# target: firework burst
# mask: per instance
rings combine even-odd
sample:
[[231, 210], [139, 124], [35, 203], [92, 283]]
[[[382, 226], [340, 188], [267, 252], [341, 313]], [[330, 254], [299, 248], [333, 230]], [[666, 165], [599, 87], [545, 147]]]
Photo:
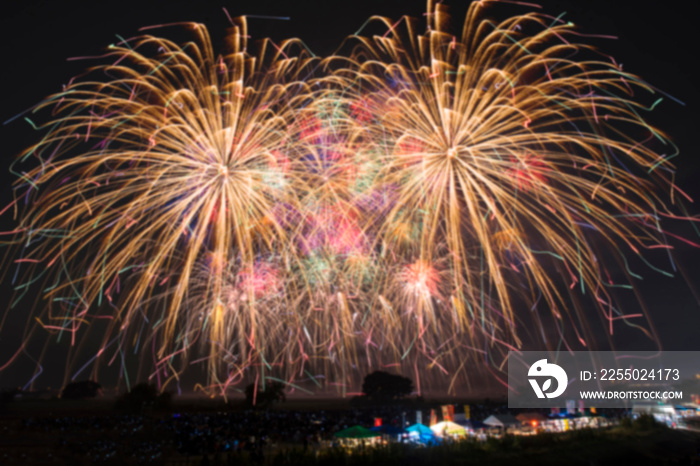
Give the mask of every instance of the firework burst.
[[[228, 37], [228, 53], [215, 56], [206, 28], [198, 24], [183, 25], [195, 38], [183, 47], [160, 37], [144, 36], [112, 45], [103, 59], [109, 63], [91, 70], [89, 77], [73, 84], [37, 107], [49, 109], [56, 118], [45, 125], [47, 136], [21, 156], [21, 163], [32, 161], [37, 167], [22, 173], [17, 189], [27, 202], [16, 242], [22, 246], [22, 261], [35, 264], [32, 270], [44, 279], [43, 301], [53, 304], [40, 323], [75, 334], [86, 321], [84, 313], [107, 302], [114, 306], [113, 322], [104, 340], [106, 345], [115, 332], [124, 334], [150, 302], [167, 300], [163, 315], [150, 338], [158, 342], [157, 359], [165, 362], [191, 321], [185, 306], [197, 264], [207, 258], [211, 277], [207, 286], [213, 296], [231, 295], [223, 273], [233, 261], [239, 262], [241, 295], [256, 300], [277, 273], [258, 258], [273, 251], [284, 257], [291, 230], [279, 208], [298, 209], [294, 185], [303, 182], [293, 162], [288, 129], [295, 118], [293, 101], [307, 92], [303, 81], [311, 62], [295, 40], [278, 45], [263, 41], [256, 56], [248, 51], [246, 22], [239, 19]], [[216, 306], [202, 339], [212, 346], [228, 346], [231, 325]], [[262, 308], [250, 305], [245, 310], [253, 314]], [[250, 315], [248, 320], [254, 323], [263, 317]]]
[[[354, 37], [351, 53], [328, 60], [350, 109], [363, 109], [355, 119], [354, 139], [362, 141], [363, 153], [377, 168], [370, 190], [384, 195], [382, 210], [366, 219], [378, 250], [402, 266], [383, 294], [395, 296], [393, 310], [398, 316], [411, 307], [420, 312], [398, 318], [405, 322], [398, 343], [402, 360], [419, 348], [415, 341], [430, 341], [423, 353], [433, 359], [456, 352], [464, 360], [469, 346], [487, 360], [498, 360], [497, 352], [520, 346], [520, 335], [529, 324], [517, 316], [517, 308], [545, 309], [559, 329], [567, 328], [582, 346], [595, 345], [583, 312], [572, 301], [589, 294], [590, 306], [598, 308], [612, 331], [613, 320], [636, 325], [642, 315], [626, 315], [617, 308], [600, 250], [624, 260], [625, 253], [639, 255], [651, 248], [668, 248], [659, 223], [662, 216], [673, 216], [647, 174], [669, 187], [673, 168], [653, 145], [672, 146], [667, 139], [639, 116], [645, 107], [631, 99], [634, 92], [654, 90], [577, 41], [577, 34], [570, 24], [554, 18], [532, 13], [495, 23], [483, 17], [488, 2], [472, 2], [461, 35], [452, 34], [445, 5], [429, 2], [426, 32], [420, 34], [417, 20], [374, 18], [387, 29], [383, 36]], [[411, 331], [404, 326], [413, 318], [422, 321]], [[557, 346], [563, 336], [542, 343]]]
[[585, 307], [595, 308], [611, 335], [615, 322], [639, 327], [654, 340], [653, 328], [642, 314], [624, 314], [613, 290], [631, 285], [610, 280], [607, 267], [654, 248], [669, 249], [660, 220], [676, 217], [656, 186], [672, 186], [673, 167], [657, 149], [673, 145], [639, 116], [644, 108], [631, 96], [654, 89], [578, 41], [576, 30], [560, 19], [531, 13], [496, 22], [484, 18], [489, 1], [472, 2], [460, 36], [450, 32], [445, 5], [429, 2], [424, 32], [417, 20], [374, 18], [387, 32], [382, 36], [349, 38], [350, 52], [316, 62], [298, 41], [262, 42], [254, 54], [248, 50], [246, 21], [235, 20], [224, 55], [215, 55], [205, 27], [185, 24], [195, 38], [185, 45], [144, 35], [109, 47], [102, 64], [36, 108], [53, 113], [43, 138], [15, 163], [17, 203], [25, 206], [17, 228], [19, 298], [41, 283], [36, 305], [47, 309], [27, 326], [26, 339], [38, 328], [71, 335], [71, 344], [98, 310], [110, 321], [98, 352], [83, 368], [131, 345], [151, 350], [149, 375], [165, 387], [195, 361], [206, 363], [209, 387], [222, 392], [243, 381], [285, 380], [290, 385], [311, 381], [347, 387], [372, 368], [393, 367], [419, 376], [435, 369], [454, 383], [466, 374], [474, 355], [488, 364], [501, 363], [508, 349], [522, 348], [524, 334], [535, 335], [548, 347], [597, 346]]

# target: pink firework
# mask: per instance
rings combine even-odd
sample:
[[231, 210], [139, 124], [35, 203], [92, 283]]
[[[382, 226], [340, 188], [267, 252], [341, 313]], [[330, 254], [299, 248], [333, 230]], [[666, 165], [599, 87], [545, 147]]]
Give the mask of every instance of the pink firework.
[[424, 298], [439, 297], [439, 292], [440, 276], [438, 270], [425, 260], [419, 260], [404, 267], [400, 275], [401, 280], [404, 284], [405, 290], [408, 294], [413, 294]]
[[257, 262], [256, 264], [238, 273], [238, 283], [244, 295], [249, 294], [257, 299], [259, 299], [266, 295], [278, 293], [281, 288], [281, 284], [279, 272], [273, 265], [263, 262]]

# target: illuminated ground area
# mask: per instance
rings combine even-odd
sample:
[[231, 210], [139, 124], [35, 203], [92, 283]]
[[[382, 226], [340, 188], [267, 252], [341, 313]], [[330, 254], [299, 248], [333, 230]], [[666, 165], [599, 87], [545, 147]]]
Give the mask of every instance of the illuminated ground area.
[[[336, 403], [336, 409], [305, 408], [300, 406], [263, 412], [256, 412], [230, 408], [225, 412], [215, 410], [216, 406], [199, 406], [200, 410], [139, 415], [116, 413], [104, 403], [62, 404], [48, 401], [43, 403], [16, 403], [7, 408], [0, 419], [0, 462], [5, 465], [24, 464], [145, 464], [198, 465], [202, 464], [359, 465], [487, 464], [491, 465], [562, 464], [582, 465], [633, 464], [699, 464], [700, 433], [683, 430], [673, 430], [648, 421], [625, 421], [611, 428], [573, 430], [562, 433], [540, 433], [536, 435], [495, 437], [480, 440], [476, 437], [429, 447], [397, 443], [347, 450], [338, 446], [333, 434], [351, 424], [372, 425], [373, 418], [380, 416], [387, 422], [400, 420], [403, 413], [410, 412], [415, 406], [401, 406], [352, 409], [345, 404]], [[482, 418], [487, 412], [497, 412], [504, 407], [492, 404], [473, 404], [474, 417]], [[618, 422], [614, 417], [617, 413], [608, 413], [612, 422]]]

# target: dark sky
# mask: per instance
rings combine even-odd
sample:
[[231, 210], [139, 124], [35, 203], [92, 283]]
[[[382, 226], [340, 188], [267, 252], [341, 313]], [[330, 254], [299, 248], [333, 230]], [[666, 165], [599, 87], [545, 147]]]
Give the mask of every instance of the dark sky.
[[[402, 15], [422, 16], [426, 2], [409, 0], [362, 0], [358, 1], [312, 0], [211, 2], [186, 0], [98, 2], [54, 1], [19, 1], [3, 8], [0, 19], [0, 74], [2, 94], [0, 121], [6, 121], [58, 90], [91, 62], [66, 62], [69, 57], [98, 54], [119, 35], [126, 37], [137, 35], [139, 27], [181, 21], [206, 23], [217, 47], [229, 24], [221, 7], [226, 7], [231, 15], [268, 15], [286, 17], [290, 20], [249, 19], [249, 32], [255, 38], [270, 37], [277, 40], [299, 36], [317, 55], [332, 53], [345, 36], [357, 31], [369, 16], [376, 14], [398, 18]], [[618, 2], [611, 0], [541, 1], [542, 11], [555, 16], [567, 11], [566, 18], [578, 25], [581, 33], [615, 35], [617, 40], [589, 39], [601, 50], [623, 63], [625, 70], [641, 76], [649, 83], [683, 101], [685, 106], [667, 99], [648, 117], [652, 124], [663, 129], [680, 148], [678, 185], [700, 200], [700, 161], [696, 147], [700, 98], [697, 76], [690, 70], [697, 62], [698, 41], [696, 15], [678, 2], [667, 2], [669, 9], [659, 2]], [[700, 350], [700, 307], [689, 287], [700, 288], [700, 251], [673, 243], [680, 248], [678, 262], [685, 268], [687, 281], [680, 276], [673, 280], [647, 273], [643, 293], [665, 349]], [[0, 145], [3, 157], [0, 168], [0, 205], [11, 201], [9, 163], [22, 149], [35, 142], [37, 135], [24, 121], [18, 120], [0, 127]], [[530, 11], [528, 6], [500, 5], [493, 15], [499, 18]], [[454, 23], [461, 24], [468, 1], [450, 0]], [[0, 334], [0, 367], [12, 353], [5, 328]], [[10, 300], [7, 284], [3, 282], [0, 312], [4, 311]], [[19, 380], [10, 382], [0, 371], [0, 387], [25, 382]], [[690, 236], [690, 229], [680, 225], [677, 233]], [[623, 341], [622, 345], [634, 349], [634, 339]], [[700, 207], [689, 205], [691, 213], [700, 214]], [[0, 218], [3, 228], [11, 225], [6, 218]]]

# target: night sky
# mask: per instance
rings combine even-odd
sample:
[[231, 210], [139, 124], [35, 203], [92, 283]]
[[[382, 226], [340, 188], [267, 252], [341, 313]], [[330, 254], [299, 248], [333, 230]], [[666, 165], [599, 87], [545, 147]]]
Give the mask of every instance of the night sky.
[[[290, 20], [249, 19], [249, 32], [253, 38], [271, 37], [274, 41], [298, 36], [319, 56], [331, 54], [347, 36], [357, 31], [371, 15], [382, 15], [397, 19], [404, 14], [419, 17], [425, 10], [425, 2], [409, 0], [338, 1], [334, 0], [284, 1], [257, 0], [249, 2], [127, 1], [117, 2], [36, 1], [14, 2], [3, 8], [0, 18], [0, 45], [2, 104], [0, 108], [0, 121], [6, 121], [36, 104], [44, 97], [61, 90], [61, 86], [91, 64], [90, 60], [67, 62], [68, 57], [99, 55], [108, 44], [118, 41], [116, 34], [126, 37], [138, 35], [138, 27], [182, 21], [202, 22], [208, 27], [215, 47], [221, 46], [229, 22], [221, 7], [226, 7], [231, 15], [265, 15], [286, 17]], [[581, 33], [618, 36], [618, 40], [582, 39], [624, 64], [624, 71], [632, 72], [685, 104], [666, 98], [648, 117], [648, 121], [665, 131], [680, 148], [681, 154], [675, 160], [678, 167], [677, 184], [695, 199], [700, 199], [700, 158], [697, 154], [697, 146], [700, 100], [697, 76], [691, 71], [697, 60], [697, 16], [686, 6], [664, 9], [679, 2], [654, 2], [652, 7], [639, 7], [640, 2], [615, 2], [610, 0], [562, 1], [546, 0], [541, 11], [556, 16], [567, 11], [566, 19], [575, 23]], [[669, 279], [637, 264], [646, 280], [640, 288], [665, 350], [700, 350], [700, 305], [695, 295], [700, 294], [700, 251], [672, 240], [677, 249], [676, 258], [685, 275]], [[8, 171], [9, 163], [23, 149], [37, 141], [38, 135], [21, 117], [0, 127], [2, 154], [0, 203], [3, 207], [12, 200], [10, 184], [14, 181]], [[16, 340], [7, 334], [21, 332], [30, 312], [28, 308], [8, 320], [0, 333], [0, 367], [16, 350]], [[11, 370], [0, 373], [0, 388], [22, 385], [27, 381], [27, 371]], [[506, 4], [493, 8], [493, 16], [500, 19], [529, 11], [531, 7]], [[446, 1], [451, 6], [452, 20], [460, 29], [468, 1]], [[648, 348], [636, 348], [636, 336], [621, 335], [615, 347], [631, 350]], [[2, 313], [9, 305], [11, 296], [6, 277], [0, 288]], [[37, 387], [60, 384], [61, 371], [38, 381]], [[671, 229], [677, 234], [693, 239], [694, 232], [688, 226], [677, 223]], [[0, 225], [4, 231], [13, 228], [12, 219], [6, 214], [0, 217]], [[652, 256], [656, 264], [669, 268], [662, 256]], [[687, 204], [691, 213], [700, 216], [700, 206]], [[175, 38], [170, 28], [154, 32]], [[650, 104], [656, 97], [642, 96]], [[51, 364], [50, 355], [43, 360]]]

